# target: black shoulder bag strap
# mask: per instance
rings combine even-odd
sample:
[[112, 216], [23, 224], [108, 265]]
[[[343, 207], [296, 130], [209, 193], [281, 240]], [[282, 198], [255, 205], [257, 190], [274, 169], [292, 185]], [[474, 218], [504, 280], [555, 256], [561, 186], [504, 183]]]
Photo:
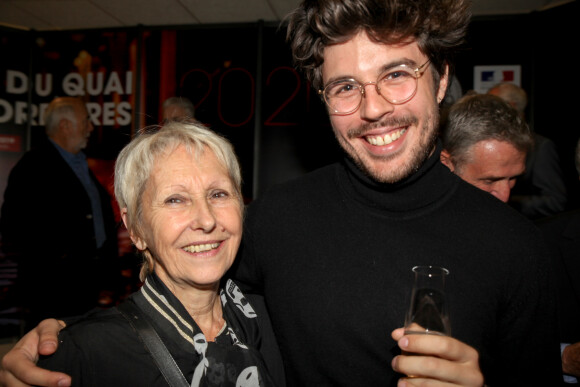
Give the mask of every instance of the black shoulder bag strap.
[[153, 358], [157, 366], [162, 373], [165, 379], [171, 387], [191, 387], [173, 358], [165, 346], [155, 330], [147, 320], [138, 306], [128, 300], [116, 306], [120, 313], [125, 317], [136, 332]]

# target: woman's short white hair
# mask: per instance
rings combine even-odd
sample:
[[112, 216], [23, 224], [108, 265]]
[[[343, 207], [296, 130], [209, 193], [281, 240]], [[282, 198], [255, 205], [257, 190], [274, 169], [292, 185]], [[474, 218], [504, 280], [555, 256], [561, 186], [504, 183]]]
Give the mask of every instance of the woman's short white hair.
[[[185, 146], [186, 150], [197, 157], [207, 150], [213, 152], [219, 163], [225, 167], [232, 182], [242, 209], [243, 203], [241, 188], [242, 181], [240, 167], [232, 145], [229, 141], [199, 124], [172, 122], [160, 128], [147, 128], [141, 132], [127, 145], [122, 149], [116, 161], [114, 182], [116, 199], [120, 208], [127, 208], [126, 225], [131, 234], [137, 237], [142, 237], [142, 197], [151, 174], [157, 157], [163, 156], [181, 146]], [[149, 250], [143, 252], [144, 260], [140, 275], [141, 281], [153, 270], [154, 262]]]

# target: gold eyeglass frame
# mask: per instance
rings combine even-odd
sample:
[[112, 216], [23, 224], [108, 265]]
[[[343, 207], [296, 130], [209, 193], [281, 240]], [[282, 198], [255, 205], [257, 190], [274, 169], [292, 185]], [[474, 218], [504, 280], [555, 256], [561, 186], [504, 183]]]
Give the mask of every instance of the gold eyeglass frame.
[[[322, 89], [318, 89], [318, 94], [322, 96], [327, 106], [332, 110], [334, 114], [343, 115], [348, 115], [353, 113], [358, 110], [364, 97], [366, 96], [365, 89], [367, 85], [374, 85], [378, 94], [388, 102], [395, 105], [403, 104], [413, 98], [418, 88], [418, 80], [424, 73], [427, 70], [430, 60], [427, 61], [413, 70], [415, 74], [414, 78], [415, 82], [415, 87], [411, 95], [404, 99], [399, 101], [392, 101], [388, 99], [380, 92], [380, 88], [378, 85], [379, 80], [385, 72], [382, 73], [378, 76], [376, 81], [372, 82], [361, 83], [357, 80], [353, 78], [343, 79], [331, 82]], [[338, 112], [329, 103], [326, 96], [326, 90], [337, 82], [346, 82], [344, 81], [358, 83], [360, 97], [358, 103], [355, 108], [347, 112]], [[402, 67], [407, 65], [398, 65]]]

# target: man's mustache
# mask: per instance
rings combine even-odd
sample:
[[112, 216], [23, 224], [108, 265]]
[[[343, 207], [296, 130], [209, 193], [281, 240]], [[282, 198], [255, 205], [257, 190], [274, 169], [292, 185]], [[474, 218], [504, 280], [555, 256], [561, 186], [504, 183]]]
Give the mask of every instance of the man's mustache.
[[418, 124], [418, 120], [416, 116], [412, 115], [407, 115], [400, 117], [389, 117], [377, 122], [364, 123], [357, 128], [349, 130], [347, 134], [349, 138], [361, 137], [366, 133], [377, 128], [390, 127], [394, 128], [399, 127], [404, 127]]

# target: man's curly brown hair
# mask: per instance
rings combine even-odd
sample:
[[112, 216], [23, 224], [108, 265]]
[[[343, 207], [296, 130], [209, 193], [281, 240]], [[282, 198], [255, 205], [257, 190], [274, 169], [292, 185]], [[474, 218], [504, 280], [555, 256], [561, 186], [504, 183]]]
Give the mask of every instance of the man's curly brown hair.
[[321, 67], [325, 48], [330, 45], [347, 41], [360, 31], [365, 31], [372, 40], [379, 43], [390, 44], [404, 43], [413, 40], [417, 42], [421, 51], [428, 57], [437, 73], [436, 80], [444, 73], [445, 65], [452, 65], [452, 57], [457, 48], [462, 44], [471, 15], [468, 0], [304, 0], [300, 7], [290, 14], [288, 20], [287, 40], [291, 46], [295, 65], [303, 70], [308, 79], [317, 90], [322, 87]]

